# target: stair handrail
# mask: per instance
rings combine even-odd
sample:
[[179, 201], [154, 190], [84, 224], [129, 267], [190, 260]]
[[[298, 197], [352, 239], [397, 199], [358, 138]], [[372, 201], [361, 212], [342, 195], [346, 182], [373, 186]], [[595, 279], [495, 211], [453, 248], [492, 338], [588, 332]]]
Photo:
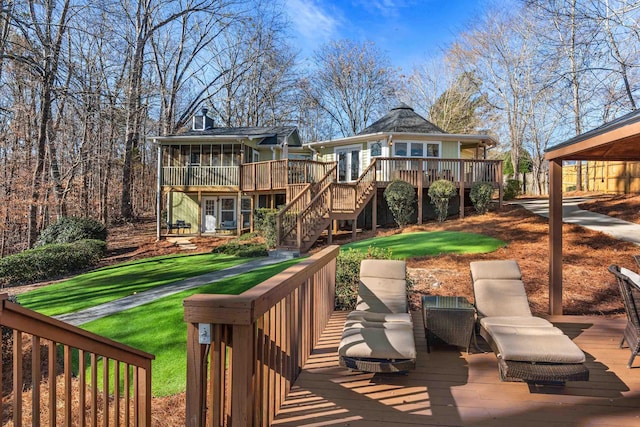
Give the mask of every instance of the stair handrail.
[[[288, 222], [284, 220], [286, 218], [286, 214], [294, 208], [302, 198], [307, 197], [311, 192], [313, 188], [321, 187], [322, 188], [326, 187], [328, 182], [329, 186], [335, 179], [337, 168], [337, 163], [333, 161], [333, 164], [321, 179], [316, 184], [310, 184], [279, 211], [276, 215], [277, 239], [277, 245], [280, 245], [285, 238], [294, 230], [297, 229], [298, 220], [300, 211], [299, 211], [295, 221]], [[306, 206], [308, 207], [311, 203], [310, 201]]]
[[[325, 213], [331, 212], [331, 189], [333, 185], [333, 182], [328, 182], [314, 197], [301, 212], [298, 213], [296, 222], [297, 226], [297, 244], [300, 248], [305, 235], [306, 227], [303, 225], [313, 222], [318, 219], [323, 217]], [[320, 210], [315, 209], [316, 205], [323, 207], [325, 208]], [[310, 212], [316, 212], [316, 214], [310, 219]], [[327, 194], [329, 199], [327, 202]]]

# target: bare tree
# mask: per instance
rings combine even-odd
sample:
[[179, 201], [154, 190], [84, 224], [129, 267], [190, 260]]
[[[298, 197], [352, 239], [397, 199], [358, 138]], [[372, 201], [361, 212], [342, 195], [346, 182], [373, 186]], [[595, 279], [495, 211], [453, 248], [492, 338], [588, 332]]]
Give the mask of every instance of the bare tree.
[[185, 3], [175, 0], [154, 1], [150, 0], [136, 0], [133, 5], [123, 4], [123, 8], [133, 29], [129, 42], [131, 46], [131, 57], [129, 61], [129, 70], [126, 107], [126, 124], [124, 157], [122, 169], [122, 188], [120, 208], [121, 217], [128, 220], [133, 218], [132, 195], [132, 188], [134, 173], [134, 166], [138, 159], [138, 147], [140, 143], [143, 120], [146, 109], [142, 102], [143, 96], [143, 80], [145, 60], [145, 50], [153, 35], [164, 27], [183, 17], [196, 13], [202, 13], [214, 15], [222, 12], [228, 6], [226, 0], [189, 0]]
[[494, 131], [505, 133], [508, 141], [514, 171], [518, 173], [523, 150], [526, 129], [529, 124], [539, 92], [532, 90], [537, 72], [535, 60], [536, 56], [536, 40], [529, 28], [528, 23], [518, 11], [494, 10], [485, 15], [473, 31], [466, 32], [453, 47], [450, 53], [470, 72], [474, 72], [477, 77], [477, 82], [487, 104], [493, 111], [489, 118], [493, 120]]
[[386, 110], [396, 97], [397, 87], [394, 71], [391, 67], [388, 57], [371, 42], [358, 43], [350, 40], [341, 40], [328, 43], [317, 50], [313, 57], [314, 68], [307, 78], [308, 82], [304, 87], [306, 94], [328, 117], [337, 127], [342, 137], [356, 134], [367, 126], [373, 118]]

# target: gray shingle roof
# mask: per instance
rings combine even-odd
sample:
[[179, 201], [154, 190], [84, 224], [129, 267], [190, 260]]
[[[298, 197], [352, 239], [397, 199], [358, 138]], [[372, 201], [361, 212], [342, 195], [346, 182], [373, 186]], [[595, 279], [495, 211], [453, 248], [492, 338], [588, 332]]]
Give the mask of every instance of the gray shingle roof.
[[272, 126], [270, 127], [227, 127], [211, 128], [204, 130], [189, 130], [180, 134], [179, 136], [223, 136], [252, 139], [261, 139], [258, 145], [277, 145], [282, 144], [289, 137], [289, 146], [301, 146], [301, 143], [296, 126]]
[[446, 132], [418, 114], [410, 107], [404, 103], [400, 103], [397, 107], [393, 108], [390, 112], [357, 134], [362, 135], [383, 132], [429, 133], [440, 133], [445, 134]]

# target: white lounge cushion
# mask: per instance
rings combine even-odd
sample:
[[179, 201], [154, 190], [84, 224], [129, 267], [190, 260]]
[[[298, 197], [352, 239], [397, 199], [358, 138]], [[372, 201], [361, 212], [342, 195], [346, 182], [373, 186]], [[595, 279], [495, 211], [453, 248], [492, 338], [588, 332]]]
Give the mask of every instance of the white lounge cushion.
[[381, 322], [362, 320], [351, 320], [347, 319], [344, 326], [344, 329], [353, 328], [384, 328], [389, 329], [406, 328], [413, 329], [413, 325], [409, 322]]
[[472, 280], [488, 279], [503, 280], [522, 280], [522, 275], [516, 260], [490, 260], [488, 261], [479, 261], [471, 262], [470, 265]]
[[497, 334], [528, 335], [563, 335], [564, 333], [558, 328], [551, 326], [544, 326], [540, 327], [532, 326], [519, 326], [489, 325], [486, 329], [489, 334], [493, 337]]
[[505, 360], [539, 363], [583, 363], [585, 360], [585, 355], [571, 339], [564, 334], [556, 335], [532, 335], [528, 334], [524, 335], [508, 333], [493, 333], [492, 337], [498, 349], [497, 356]]
[[374, 322], [401, 322], [405, 323], [412, 324], [412, 319], [410, 314], [406, 312], [402, 313], [379, 313], [364, 311], [355, 310], [350, 312], [347, 316], [347, 320], [356, 320]]
[[357, 358], [396, 359], [416, 359], [416, 351], [413, 330], [409, 328], [388, 329], [384, 328], [372, 327], [374, 328], [348, 328], [343, 330], [342, 338], [338, 350], [340, 356]]
[[545, 319], [539, 317], [529, 316], [494, 316], [490, 317], [484, 317], [479, 320], [481, 326], [487, 330], [492, 326], [528, 327], [554, 327], [551, 323]]
[[532, 316], [523, 282], [520, 280], [510, 280], [480, 279], [473, 282], [476, 308], [480, 317], [503, 316]]
[[361, 311], [368, 311], [380, 313], [400, 313], [407, 312], [406, 271], [406, 262], [398, 260], [382, 260], [366, 259], [361, 262], [360, 271], [360, 280], [358, 290], [358, 297], [356, 305], [356, 310]]
[[620, 269], [620, 273], [628, 277], [629, 278], [631, 283], [640, 291], [640, 275], [626, 268], [622, 267]]

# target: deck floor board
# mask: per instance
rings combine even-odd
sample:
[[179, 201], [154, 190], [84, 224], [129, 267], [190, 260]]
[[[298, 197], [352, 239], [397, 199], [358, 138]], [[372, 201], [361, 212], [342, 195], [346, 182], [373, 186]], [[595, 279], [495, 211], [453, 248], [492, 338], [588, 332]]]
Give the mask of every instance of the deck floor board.
[[630, 353], [627, 348], [619, 349], [618, 345], [626, 320], [622, 317], [555, 316], [549, 319], [574, 339], [587, 355], [587, 365], [590, 370], [590, 382], [568, 382], [565, 387], [551, 386], [531, 386], [524, 383], [499, 381], [495, 356], [481, 340], [478, 348], [467, 354], [464, 350], [444, 345], [434, 346], [427, 354], [422, 319], [414, 312], [414, 331], [418, 353], [415, 370], [406, 375], [387, 375], [353, 372], [338, 366], [337, 349], [346, 313], [336, 312], [288, 396], [273, 425], [282, 426], [410, 426], [415, 425], [438, 426], [546, 426], [640, 426], [640, 360], [636, 361], [637, 368], [626, 368]]

